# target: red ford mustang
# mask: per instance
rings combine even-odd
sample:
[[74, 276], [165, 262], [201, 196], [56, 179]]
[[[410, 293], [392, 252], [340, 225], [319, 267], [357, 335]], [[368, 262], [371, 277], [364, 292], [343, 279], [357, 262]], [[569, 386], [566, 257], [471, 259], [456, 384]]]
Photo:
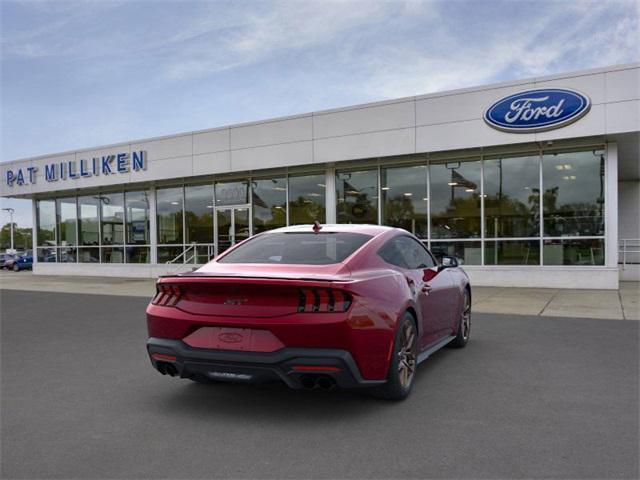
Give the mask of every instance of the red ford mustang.
[[464, 347], [470, 337], [471, 290], [468, 277], [453, 257], [444, 257], [439, 265], [419, 240], [404, 230], [381, 226], [359, 225], [321, 225], [283, 228], [256, 235], [228, 250], [195, 272], [159, 278], [157, 293], [147, 308], [148, 338], [147, 347], [153, 366], [162, 373], [206, 383], [219, 381], [260, 382], [279, 380], [292, 388], [368, 387], [376, 395], [390, 399], [403, 399], [411, 392], [417, 364], [443, 346]]

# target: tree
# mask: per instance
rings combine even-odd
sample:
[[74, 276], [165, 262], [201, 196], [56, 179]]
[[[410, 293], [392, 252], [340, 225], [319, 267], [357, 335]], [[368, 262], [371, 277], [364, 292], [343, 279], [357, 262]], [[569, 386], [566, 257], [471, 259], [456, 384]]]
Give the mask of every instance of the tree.
[[[18, 250], [28, 250], [32, 248], [32, 232], [31, 228], [20, 228], [14, 221], [14, 248]], [[10, 248], [10, 236], [11, 224], [7, 222], [0, 231], [0, 248], [3, 250]]]

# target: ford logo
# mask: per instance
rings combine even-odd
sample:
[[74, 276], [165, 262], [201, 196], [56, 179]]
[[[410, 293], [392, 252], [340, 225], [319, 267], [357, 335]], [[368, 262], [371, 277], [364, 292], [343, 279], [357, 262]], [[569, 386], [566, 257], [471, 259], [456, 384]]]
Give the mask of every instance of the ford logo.
[[223, 342], [228, 343], [238, 343], [242, 341], [243, 337], [241, 334], [235, 333], [222, 333], [218, 335], [218, 339]]
[[504, 98], [496, 102], [487, 109], [484, 115], [484, 120], [492, 127], [503, 131], [529, 133], [559, 128], [575, 121], [582, 117], [589, 111], [591, 104], [589, 97], [575, 90], [563, 89], [535, 89], [521, 92]]

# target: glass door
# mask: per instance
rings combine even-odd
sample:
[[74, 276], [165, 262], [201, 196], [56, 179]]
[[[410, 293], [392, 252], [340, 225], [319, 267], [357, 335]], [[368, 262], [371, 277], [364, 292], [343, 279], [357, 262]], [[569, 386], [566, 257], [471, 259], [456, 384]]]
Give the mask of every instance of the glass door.
[[236, 206], [232, 207], [222, 207], [216, 208], [216, 255], [218, 255], [237, 243], [244, 240], [250, 236], [250, 215], [249, 206]]
[[233, 208], [218, 208], [216, 211], [216, 233], [215, 237], [216, 255], [220, 254], [233, 245]]

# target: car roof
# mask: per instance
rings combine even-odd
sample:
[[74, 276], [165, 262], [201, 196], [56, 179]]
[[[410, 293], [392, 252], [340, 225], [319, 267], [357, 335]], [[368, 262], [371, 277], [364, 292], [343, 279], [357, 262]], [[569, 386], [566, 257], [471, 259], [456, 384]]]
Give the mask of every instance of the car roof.
[[[392, 227], [369, 224], [321, 224], [321, 228], [320, 233], [335, 233], [340, 232], [359, 233], [374, 236], [397, 229]], [[279, 228], [267, 231], [266, 234], [275, 233], [313, 233], [314, 224], [306, 224]]]

